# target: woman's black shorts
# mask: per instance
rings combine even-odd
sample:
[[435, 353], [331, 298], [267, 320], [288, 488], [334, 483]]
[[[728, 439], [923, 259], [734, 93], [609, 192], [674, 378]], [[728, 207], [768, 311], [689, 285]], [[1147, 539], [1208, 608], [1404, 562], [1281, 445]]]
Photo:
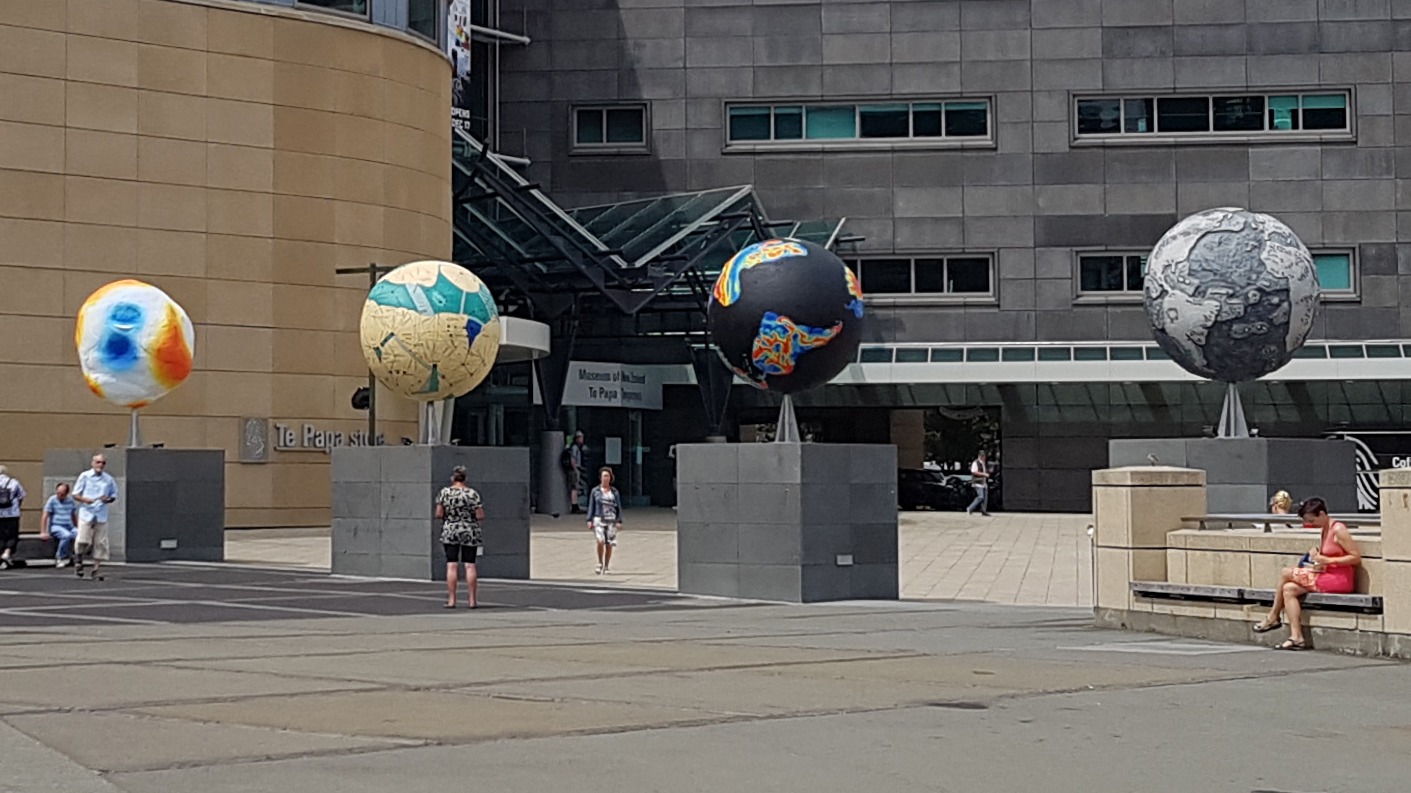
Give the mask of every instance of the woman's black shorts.
[[13, 553], [17, 548], [19, 538], [20, 526], [20, 517], [0, 517], [0, 550], [8, 550]]
[[474, 546], [454, 544], [443, 544], [444, 549], [447, 562], [450, 563], [462, 562], [466, 564], [476, 564], [479, 546]]

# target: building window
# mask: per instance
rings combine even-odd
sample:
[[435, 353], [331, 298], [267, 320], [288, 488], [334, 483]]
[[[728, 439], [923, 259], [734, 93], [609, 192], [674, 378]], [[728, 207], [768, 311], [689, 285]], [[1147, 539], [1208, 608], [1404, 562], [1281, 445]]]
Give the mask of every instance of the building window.
[[[1140, 299], [1143, 293], [1147, 258], [1147, 253], [1101, 251], [1097, 252], [1080, 252], [1077, 258], [1079, 299], [1096, 297]], [[1353, 252], [1345, 250], [1319, 250], [1312, 253], [1323, 296], [1326, 300], [1342, 300], [1355, 299], [1358, 295], [1357, 274]]]
[[730, 105], [727, 109], [726, 148], [815, 148], [820, 146], [863, 147], [873, 144], [935, 146], [990, 145], [993, 137], [989, 99], [968, 99], [921, 102], [901, 102], [870, 104], [820, 104]]
[[439, 0], [408, 0], [408, 29], [433, 41], [439, 41], [438, 33], [439, 21], [445, 15], [441, 12]]
[[1273, 139], [1300, 134], [1316, 136], [1351, 136], [1350, 93], [1337, 92], [1228, 95], [1077, 98], [1075, 121], [1077, 138], [1137, 140], [1165, 137], [1259, 137]]
[[1358, 295], [1358, 282], [1355, 258], [1351, 251], [1313, 251], [1313, 257], [1323, 297], [1329, 300], [1341, 300], [1356, 299]]
[[366, 18], [368, 14], [368, 0], [296, 0], [296, 4], [302, 6], [313, 6], [355, 15]]
[[1143, 253], [1096, 252], [1092, 253], [1080, 253], [1078, 257], [1078, 273], [1079, 295], [1140, 295], [1144, 288], [1144, 279], [1147, 255]]
[[914, 298], [930, 300], [959, 301], [975, 300], [986, 302], [993, 301], [993, 258], [988, 255], [960, 254], [948, 256], [874, 257], [847, 260], [848, 265], [858, 276], [863, 292], [870, 298]]
[[645, 105], [574, 107], [573, 112], [573, 138], [575, 151], [596, 153], [613, 152], [625, 152], [640, 153], [647, 150], [647, 111]]

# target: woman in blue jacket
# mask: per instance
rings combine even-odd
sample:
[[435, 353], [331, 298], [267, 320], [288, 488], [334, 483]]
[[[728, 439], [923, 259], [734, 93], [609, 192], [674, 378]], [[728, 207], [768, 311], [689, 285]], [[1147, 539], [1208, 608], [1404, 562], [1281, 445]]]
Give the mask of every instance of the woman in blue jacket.
[[607, 574], [615, 545], [617, 534], [622, 525], [623, 504], [619, 493], [613, 485], [614, 475], [611, 468], [605, 467], [599, 471], [599, 486], [590, 491], [587, 517], [589, 528], [593, 531], [596, 539], [598, 564], [596, 574]]

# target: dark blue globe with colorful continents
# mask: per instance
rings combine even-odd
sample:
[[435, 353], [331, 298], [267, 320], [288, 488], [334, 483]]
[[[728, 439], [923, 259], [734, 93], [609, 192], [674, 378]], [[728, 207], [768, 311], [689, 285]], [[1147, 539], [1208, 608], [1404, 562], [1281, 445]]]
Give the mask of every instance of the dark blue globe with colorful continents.
[[821, 245], [792, 239], [770, 239], [745, 247], [725, 264], [712, 292], [708, 313], [710, 337], [729, 369], [758, 388], [783, 394], [800, 392], [827, 383], [855, 360], [865, 321], [864, 298], [857, 278], [841, 259]]

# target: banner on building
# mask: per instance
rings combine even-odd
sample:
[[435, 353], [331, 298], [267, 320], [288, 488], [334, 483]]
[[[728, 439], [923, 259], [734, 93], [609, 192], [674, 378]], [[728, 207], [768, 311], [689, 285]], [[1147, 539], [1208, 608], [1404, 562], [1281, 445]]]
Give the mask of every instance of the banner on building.
[[453, 65], [452, 108], [452, 125], [467, 135], [471, 134], [471, 113], [470, 104], [472, 91], [471, 80], [471, 12], [470, 0], [451, 0], [448, 4], [447, 46], [450, 59]]
[[[563, 399], [563, 406], [624, 408], [650, 410], [662, 410], [662, 383], [658, 372], [651, 368], [624, 364], [574, 361], [570, 363]], [[534, 404], [541, 404], [536, 381], [534, 385]]]
[[1354, 443], [1356, 455], [1358, 512], [1379, 512], [1380, 481], [1379, 472], [1384, 469], [1411, 468], [1411, 433], [1396, 431], [1361, 431], [1352, 430], [1327, 433], [1329, 437], [1345, 439]]

